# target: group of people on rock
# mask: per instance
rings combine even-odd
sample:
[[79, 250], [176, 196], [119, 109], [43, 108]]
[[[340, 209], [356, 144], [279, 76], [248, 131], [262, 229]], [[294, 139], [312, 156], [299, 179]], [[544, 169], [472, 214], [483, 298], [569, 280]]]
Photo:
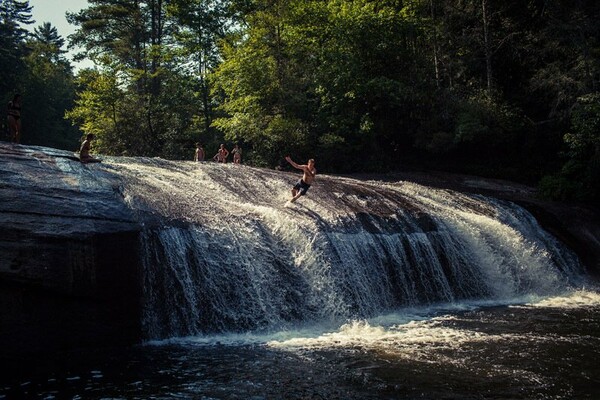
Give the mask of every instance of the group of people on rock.
[[[288, 155], [284, 159], [294, 167], [303, 171], [303, 177], [292, 187], [292, 197], [289, 201], [292, 203], [302, 196], [306, 194], [311, 185], [315, 179], [316, 175], [315, 163], [314, 159], [309, 159], [306, 165], [296, 164]], [[213, 160], [222, 163], [227, 163], [227, 160], [230, 153], [227, 149], [224, 144], [221, 144], [218, 151], [213, 158]], [[206, 153], [201, 143], [196, 143], [196, 148], [194, 156], [194, 162], [200, 162], [205, 161], [205, 157]], [[233, 155], [233, 162], [236, 164], [241, 164], [242, 154], [241, 148], [236, 144], [231, 152]]]
[[[15, 94], [12, 100], [8, 103], [7, 116], [8, 133], [10, 141], [19, 144], [22, 132], [21, 121], [21, 106], [22, 96], [19, 94]], [[290, 202], [297, 200], [300, 196], [305, 195], [315, 178], [316, 174], [315, 164], [313, 159], [308, 160], [307, 165], [300, 165], [296, 163], [287, 155], [285, 160], [290, 163], [293, 167], [303, 171], [303, 177], [296, 183], [292, 189], [292, 197]], [[233, 154], [233, 163], [237, 164], [241, 164], [242, 160], [242, 150], [237, 143], [230, 153], [223, 143], [221, 144], [218, 151], [212, 159], [220, 163], [226, 163], [230, 154]], [[87, 163], [100, 162], [101, 160], [90, 156], [91, 141], [96, 137], [92, 134], [87, 134], [79, 150], [79, 160], [83, 163]], [[196, 148], [194, 158], [195, 162], [205, 161], [206, 153], [201, 143], [196, 143]]]
[[[227, 159], [231, 153], [233, 155], [233, 162], [236, 164], [241, 164], [242, 160], [242, 150], [237, 143], [231, 152], [228, 151], [224, 144], [221, 144], [218, 151], [212, 159], [220, 163], [227, 163]], [[196, 148], [194, 157], [194, 161], [197, 162], [205, 161], [206, 154], [204, 149], [201, 143], [196, 143]]]
[[[21, 112], [22, 108], [22, 96], [19, 94], [15, 94], [12, 100], [8, 102], [7, 111], [7, 126], [8, 140], [19, 145], [22, 135]], [[91, 143], [94, 138], [94, 134], [87, 134], [80, 148], [79, 155], [79, 159], [82, 163], [99, 162], [102, 161], [90, 155]]]

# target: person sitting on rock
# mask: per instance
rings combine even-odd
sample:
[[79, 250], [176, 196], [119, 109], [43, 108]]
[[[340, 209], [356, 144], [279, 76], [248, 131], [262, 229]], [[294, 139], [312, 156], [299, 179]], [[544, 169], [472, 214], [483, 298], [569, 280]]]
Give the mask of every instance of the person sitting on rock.
[[227, 158], [230, 152], [226, 149], [224, 144], [221, 144], [219, 149], [217, 153], [212, 159], [220, 163], [227, 163]]
[[90, 155], [91, 141], [95, 138], [95, 134], [87, 134], [86, 137], [85, 141], [82, 143], [79, 154], [79, 158], [82, 163], [87, 163], [100, 162], [101, 160], [93, 157]]

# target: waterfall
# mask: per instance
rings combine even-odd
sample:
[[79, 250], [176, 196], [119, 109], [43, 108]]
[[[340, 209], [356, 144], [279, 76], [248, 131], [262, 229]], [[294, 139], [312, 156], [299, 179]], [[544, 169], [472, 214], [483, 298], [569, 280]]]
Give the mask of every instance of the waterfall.
[[230, 164], [171, 162], [159, 159], [117, 159], [107, 166], [122, 176], [124, 197], [144, 227], [141, 245], [144, 269], [143, 320], [148, 339], [216, 333], [282, 329], [302, 323], [324, 323], [371, 317], [403, 308], [438, 303], [477, 300], [509, 300], [523, 296], [556, 294], [579, 282], [584, 273], [575, 256], [541, 228], [530, 214], [513, 203], [484, 197], [431, 188], [407, 182], [387, 183], [321, 175], [307, 194], [291, 206], [284, 206], [299, 175]]

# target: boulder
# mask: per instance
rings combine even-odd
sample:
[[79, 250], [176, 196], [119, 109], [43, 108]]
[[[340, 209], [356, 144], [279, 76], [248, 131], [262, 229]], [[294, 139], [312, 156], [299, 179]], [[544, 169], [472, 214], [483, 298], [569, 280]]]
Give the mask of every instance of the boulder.
[[106, 168], [97, 164], [82, 164], [72, 153], [46, 148], [0, 143], [0, 343], [0, 354], [8, 357], [99, 344], [133, 342], [140, 338], [140, 269], [138, 247], [140, 229], [120, 193], [120, 179]]

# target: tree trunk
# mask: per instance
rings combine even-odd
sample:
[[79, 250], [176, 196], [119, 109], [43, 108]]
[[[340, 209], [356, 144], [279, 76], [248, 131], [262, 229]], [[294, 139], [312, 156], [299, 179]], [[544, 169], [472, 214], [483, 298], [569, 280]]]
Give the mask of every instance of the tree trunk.
[[435, 73], [436, 85], [439, 90], [440, 87], [440, 74], [439, 70], [438, 51], [437, 30], [435, 13], [434, 0], [430, 0], [431, 16], [432, 20], [433, 32], [433, 47], [434, 67]]
[[211, 113], [209, 95], [209, 87], [206, 78], [208, 71], [208, 56], [207, 51], [208, 43], [204, 43], [201, 31], [199, 34], [199, 53], [200, 57], [199, 64], [199, 73], [203, 107], [205, 116], [204, 121], [205, 134], [210, 138]]
[[486, 66], [486, 82], [487, 90], [490, 91], [492, 87], [492, 65], [491, 60], [492, 54], [490, 41], [489, 34], [489, 27], [488, 4], [488, 0], [482, 0], [482, 15], [484, 35], [484, 47]]
[[150, 70], [151, 76], [151, 94], [154, 96], [158, 96], [160, 91], [160, 78], [156, 76], [158, 69], [160, 66], [160, 56], [159, 49], [162, 43], [162, 32], [163, 28], [162, 13], [162, 0], [151, 0], [151, 7], [151, 66]]

